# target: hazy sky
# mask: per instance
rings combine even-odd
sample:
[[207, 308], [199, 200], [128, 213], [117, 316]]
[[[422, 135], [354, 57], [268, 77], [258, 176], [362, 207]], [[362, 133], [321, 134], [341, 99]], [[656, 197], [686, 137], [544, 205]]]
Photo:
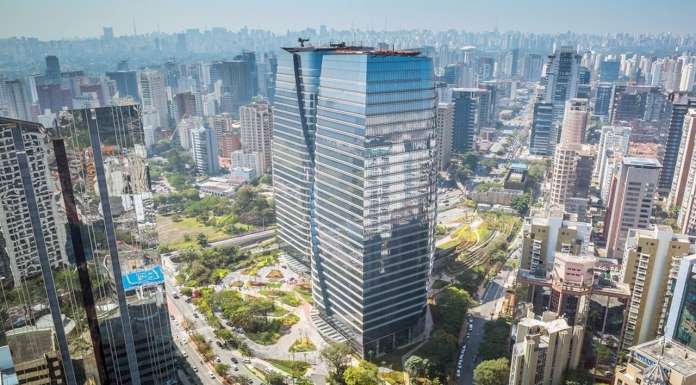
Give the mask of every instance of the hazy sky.
[[113, 26], [116, 35], [132, 34], [134, 22], [138, 33], [155, 31], [174, 32], [190, 28], [225, 27], [234, 31], [244, 26], [282, 32], [324, 25], [338, 29], [369, 28], [377, 29], [426, 28], [441, 30], [452, 28], [476, 31], [497, 29], [536, 32], [562, 32], [570, 30], [580, 32], [654, 32], [695, 33], [696, 0], [410, 0], [159, 0], [0, 0], [0, 9], [3, 16], [0, 25], [0, 37], [27, 36], [50, 39], [96, 36], [101, 35], [103, 26]]

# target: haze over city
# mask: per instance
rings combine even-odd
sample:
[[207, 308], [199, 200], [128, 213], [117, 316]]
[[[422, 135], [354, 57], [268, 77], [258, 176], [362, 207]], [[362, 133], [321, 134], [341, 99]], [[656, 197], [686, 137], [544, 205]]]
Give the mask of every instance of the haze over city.
[[0, 25], [0, 385], [696, 385], [696, 41], [694, 1], [439, 0], [160, 1], [5, 0]]

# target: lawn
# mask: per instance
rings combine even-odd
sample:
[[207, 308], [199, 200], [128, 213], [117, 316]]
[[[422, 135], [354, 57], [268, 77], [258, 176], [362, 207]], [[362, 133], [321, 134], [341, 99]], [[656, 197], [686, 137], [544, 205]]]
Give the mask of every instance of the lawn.
[[273, 359], [266, 360], [277, 368], [291, 375], [296, 376], [303, 376], [304, 374], [310, 366], [308, 362], [301, 361], [281, 360]]
[[[195, 218], [183, 217], [177, 223], [172, 220], [173, 216], [167, 216], [157, 215], [157, 228], [160, 244], [165, 245], [174, 249], [181, 249], [196, 242], [195, 241], [198, 233], [204, 234], [210, 242], [231, 238], [231, 236], [223, 231], [214, 227], [202, 225]], [[191, 240], [187, 242], [184, 238], [188, 235]]]

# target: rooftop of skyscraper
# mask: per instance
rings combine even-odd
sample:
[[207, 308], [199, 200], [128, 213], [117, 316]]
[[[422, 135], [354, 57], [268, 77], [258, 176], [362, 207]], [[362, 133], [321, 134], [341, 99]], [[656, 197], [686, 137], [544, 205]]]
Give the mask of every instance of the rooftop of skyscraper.
[[420, 51], [407, 49], [386, 49], [357, 45], [349, 45], [344, 42], [339, 43], [332, 43], [327, 46], [305, 46], [303, 45], [299, 47], [283, 47], [284, 50], [291, 53], [300, 52], [306, 52], [317, 51], [330, 52], [338, 54], [356, 54], [360, 55], [365, 54], [381, 56], [416, 56], [420, 55]]

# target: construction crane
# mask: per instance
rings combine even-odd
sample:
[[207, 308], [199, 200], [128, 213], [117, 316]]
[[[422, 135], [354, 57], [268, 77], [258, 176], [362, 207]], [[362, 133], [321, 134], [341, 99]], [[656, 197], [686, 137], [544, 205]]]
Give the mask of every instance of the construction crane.
[[298, 39], [298, 43], [299, 43], [301, 47], [302, 47], [306, 46], [304, 44], [310, 40], [309, 38], [305, 38], [299, 37]]

